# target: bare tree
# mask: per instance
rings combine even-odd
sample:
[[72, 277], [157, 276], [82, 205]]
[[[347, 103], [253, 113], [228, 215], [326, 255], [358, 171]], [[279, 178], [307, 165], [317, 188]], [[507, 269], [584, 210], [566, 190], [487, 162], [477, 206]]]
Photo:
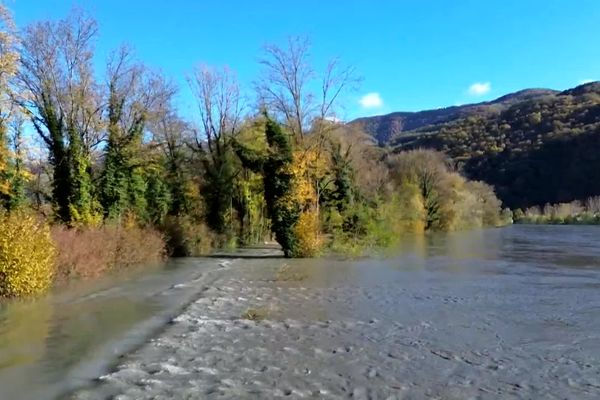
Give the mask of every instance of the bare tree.
[[239, 132], [242, 105], [239, 86], [233, 74], [226, 68], [219, 70], [205, 66], [198, 66], [188, 81], [197, 101], [200, 120], [200, 128], [195, 133], [193, 148], [200, 156], [200, 160], [203, 167], [203, 181], [201, 189], [206, 204], [207, 222], [214, 231], [220, 234], [225, 233], [225, 216], [230, 208], [233, 191], [233, 181], [237, 173], [233, 164], [233, 155], [231, 139]]
[[51, 119], [55, 119], [68, 130], [75, 130], [89, 149], [99, 143], [99, 120], [102, 104], [99, 89], [94, 79], [92, 65], [93, 45], [97, 35], [97, 22], [82, 12], [75, 10], [66, 19], [56, 22], [39, 22], [26, 28], [22, 44], [20, 82], [26, 90], [25, 101], [36, 129], [45, 142], [50, 142]]
[[157, 113], [151, 122], [149, 128], [152, 134], [152, 141], [154, 145], [160, 148], [167, 160], [173, 160], [173, 162], [180, 157], [184, 153], [190, 138], [195, 134], [189, 123], [183, 120], [172, 107], [165, 106], [160, 113]]
[[267, 45], [264, 50], [264, 55], [260, 62], [264, 68], [263, 75], [257, 84], [257, 89], [260, 101], [276, 113], [278, 117], [297, 140], [301, 143], [308, 132], [320, 133], [328, 126], [325, 121], [336, 120], [337, 103], [342, 93], [356, 85], [360, 81], [356, 76], [354, 68], [343, 66], [337, 58], [330, 61], [321, 76], [314, 70], [310, 62], [310, 43], [306, 37], [290, 37], [285, 48], [274, 45]]
[[[373, 137], [366, 133], [360, 125], [350, 124], [337, 124], [336, 128], [332, 130], [329, 138], [331, 142], [340, 146], [340, 150], [349, 166], [353, 172], [353, 176], [357, 188], [360, 188], [360, 194], [369, 199], [373, 199], [385, 192], [390, 181], [388, 169], [382, 161], [386, 153], [385, 150], [377, 146], [373, 139]], [[321, 183], [325, 189], [327, 181]]]
[[220, 70], [204, 65], [200, 65], [194, 71], [188, 82], [196, 98], [200, 119], [201, 126], [195, 141], [199, 147], [204, 141], [208, 148], [209, 152], [218, 154], [222, 151], [221, 147], [225, 144], [227, 137], [231, 137], [238, 132], [242, 111], [242, 105], [239, 86], [233, 73], [227, 67]]
[[188, 166], [190, 159], [186, 144], [193, 133], [190, 125], [179, 116], [170, 102], [163, 105], [150, 122], [149, 128], [152, 134], [152, 141], [154, 145], [159, 148], [163, 156], [168, 177], [167, 182], [169, 189], [171, 198], [169, 214], [175, 216], [192, 211], [191, 206], [186, 186], [188, 181], [189, 170]]
[[165, 104], [169, 103], [176, 92], [175, 86], [160, 74], [151, 71], [142, 64], [134, 60], [131, 48], [127, 46], [122, 46], [111, 55], [107, 67], [107, 77], [108, 97], [107, 118], [109, 134], [113, 132], [118, 139], [125, 142], [132, 140], [143, 132], [145, 125], [156, 113], [160, 113]]

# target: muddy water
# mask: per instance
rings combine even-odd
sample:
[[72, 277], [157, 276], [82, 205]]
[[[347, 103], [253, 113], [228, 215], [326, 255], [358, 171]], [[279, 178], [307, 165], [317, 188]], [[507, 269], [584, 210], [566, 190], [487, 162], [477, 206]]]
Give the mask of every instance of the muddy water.
[[50, 399], [60, 396], [89, 382], [105, 371], [122, 354], [133, 349], [154, 332], [162, 328], [166, 322], [181, 311], [182, 305], [187, 304], [197, 296], [211, 280], [220, 267], [214, 260], [199, 259], [173, 261], [163, 265], [151, 266], [94, 282], [73, 284], [55, 291], [45, 298], [30, 302], [11, 302], [0, 304], [0, 399]]
[[[596, 227], [517, 227], [421, 238], [406, 242], [395, 256], [381, 259], [345, 260], [299, 260], [249, 259], [234, 261], [222, 275], [161, 334], [123, 359], [111, 373], [101, 376], [99, 383], [72, 395], [77, 399], [117, 399], [222, 398], [279, 398], [430, 399], [507, 398], [600, 399], [600, 229]], [[259, 320], [246, 320], [242, 315], [255, 315]], [[285, 274], [278, 273], [286, 263]]]
[[[26, 311], [16, 306], [20, 329], [9, 323], [11, 307], [1, 310], [0, 357], [0, 398], [50, 398], [47, 388], [79, 388], [67, 397], [76, 399], [267, 398], [345, 398], [420, 399], [513, 398], [600, 399], [600, 227], [515, 226], [503, 229], [478, 231], [406, 240], [400, 248], [385, 257], [356, 260], [326, 259], [288, 261], [275, 258], [253, 258], [255, 250], [228, 260], [184, 260], [169, 270], [151, 271], [109, 289], [58, 294]], [[195, 299], [187, 308], [176, 311], [187, 300]], [[135, 348], [130, 343], [139, 343], [150, 334], [151, 338]], [[152, 329], [160, 326], [166, 320], [172, 321], [160, 330]], [[255, 315], [259, 320], [248, 320], [242, 316]], [[116, 355], [135, 349], [117, 360]]]

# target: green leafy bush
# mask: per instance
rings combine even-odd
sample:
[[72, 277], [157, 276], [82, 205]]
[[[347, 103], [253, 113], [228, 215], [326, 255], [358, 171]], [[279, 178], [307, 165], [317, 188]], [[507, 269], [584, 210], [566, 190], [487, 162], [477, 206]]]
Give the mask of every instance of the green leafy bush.
[[15, 212], [10, 214], [0, 213], [0, 297], [20, 297], [40, 294], [47, 290], [51, 284], [54, 270], [55, 248], [50, 236], [49, 228], [46, 224], [39, 222], [35, 216], [22, 212]]

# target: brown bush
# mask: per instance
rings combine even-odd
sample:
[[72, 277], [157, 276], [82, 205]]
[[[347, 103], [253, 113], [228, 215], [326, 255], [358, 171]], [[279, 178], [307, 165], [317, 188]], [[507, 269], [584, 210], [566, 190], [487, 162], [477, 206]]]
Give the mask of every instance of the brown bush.
[[166, 240], [168, 255], [175, 257], [198, 256], [208, 254], [217, 240], [204, 223], [196, 221], [189, 217], [168, 217], [161, 228]]
[[74, 278], [90, 278], [97, 277], [112, 270], [129, 267], [133, 265], [155, 263], [165, 259], [165, 243], [163, 237], [157, 231], [147, 228], [114, 226], [106, 224], [106, 226], [75, 229], [69, 229], [57, 226], [52, 228], [51, 235], [58, 251], [56, 266], [56, 277], [58, 281]]

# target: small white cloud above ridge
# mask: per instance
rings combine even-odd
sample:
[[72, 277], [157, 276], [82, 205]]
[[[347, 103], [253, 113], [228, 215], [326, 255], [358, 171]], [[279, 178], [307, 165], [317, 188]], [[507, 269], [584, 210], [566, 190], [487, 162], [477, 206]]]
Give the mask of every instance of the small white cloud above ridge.
[[490, 92], [491, 90], [491, 83], [489, 82], [476, 82], [469, 86], [468, 90], [468, 94], [472, 96], [481, 96], [486, 94]]
[[379, 93], [375, 92], [371, 92], [363, 96], [359, 101], [362, 107], [367, 109], [378, 108], [382, 107], [384, 102]]

